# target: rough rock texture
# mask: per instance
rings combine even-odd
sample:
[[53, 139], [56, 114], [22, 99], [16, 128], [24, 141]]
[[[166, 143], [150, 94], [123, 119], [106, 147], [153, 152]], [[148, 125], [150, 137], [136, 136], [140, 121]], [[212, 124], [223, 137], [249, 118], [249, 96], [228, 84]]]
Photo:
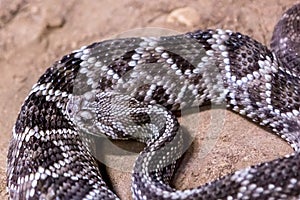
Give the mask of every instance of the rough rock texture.
[[[157, 27], [169, 29], [175, 33], [207, 28], [224, 28], [248, 34], [268, 46], [274, 26], [284, 10], [291, 6], [296, 1], [290, 0], [258, 1], [229, 0], [225, 1], [211, 0], [164, 1], [145, 2], [130, 0], [125, 2], [120, 0], [111, 1], [107, 0], [99, 1], [88, 0], [84, 1], [71, 0], [67, 1], [54, 0], [50, 1], [30, 0], [0, 0], [0, 66], [2, 77], [0, 81], [0, 131], [1, 135], [0, 146], [0, 197], [7, 198], [5, 176], [7, 151], [12, 128], [22, 103], [31, 87], [48, 66], [65, 54], [84, 45], [97, 41], [126, 34], [132, 35], [129, 30], [144, 27]], [[217, 177], [255, 163], [269, 160], [292, 151], [283, 141], [235, 114], [221, 110], [205, 111], [195, 114], [183, 119], [187, 127], [192, 120], [194, 126], [195, 138], [180, 169], [175, 182], [176, 187], [181, 189], [197, 186]], [[130, 199], [130, 173], [122, 171], [117, 165], [109, 169], [113, 185], [121, 198]], [[172, 12], [185, 7], [193, 8], [199, 15], [186, 15], [180, 11], [180, 16], [174, 17], [172, 21], [167, 20]], [[175, 20], [183, 18], [190, 23], [186, 24]], [[195, 127], [195, 121], [200, 123], [196, 126]]]

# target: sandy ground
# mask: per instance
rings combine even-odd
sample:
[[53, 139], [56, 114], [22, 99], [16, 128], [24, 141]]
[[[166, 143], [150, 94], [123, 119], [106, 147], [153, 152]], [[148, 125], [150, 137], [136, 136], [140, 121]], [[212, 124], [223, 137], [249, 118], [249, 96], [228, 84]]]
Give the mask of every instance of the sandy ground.
[[[2, 76], [0, 80], [0, 132], [1, 136], [0, 145], [0, 197], [6, 198], [6, 180], [5, 176], [7, 151], [12, 128], [22, 103], [31, 87], [48, 66], [65, 54], [83, 45], [109, 38], [113, 38], [117, 35], [136, 28], [151, 27], [165, 28], [177, 32], [185, 32], [197, 29], [214, 28], [224, 28], [248, 34], [264, 44], [269, 45], [273, 28], [283, 11], [296, 2], [292, 0], [278, 0], [268, 1], [254, 0], [250, 1], [238, 0], [229, 0], [225, 1], [213, 0], [162, 1], [106, 0], [99, 1], [89, 0], [81, 1], [71, 0], [65, 1], [55, 0], [49, 1], [31, 0], [0, 0], [0, 68]], [[175, 181], [176, 187], [182, 189], [197, 186], [217, 177], [258, 162], [266, 161], [291, 152], [289, 146], [276, 137], [238, 116], [229, 112], [221, 110], [214, 110], [192, 115], [193, 120], [199, 121], [199, 125], [196, 129], [196, 136], [189, 150]], [[130, 173], [115, 169], [109, 169], [113, 184], [119, 196], [125, 199], [130, 199]], [[172, 12], [185, 7], [189, 12]]]

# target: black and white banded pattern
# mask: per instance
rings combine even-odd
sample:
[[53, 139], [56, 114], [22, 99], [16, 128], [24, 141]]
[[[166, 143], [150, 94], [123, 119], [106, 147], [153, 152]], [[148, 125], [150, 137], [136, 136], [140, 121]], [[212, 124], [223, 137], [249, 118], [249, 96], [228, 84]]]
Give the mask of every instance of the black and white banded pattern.
[[[300, 199], [300, 122], [299, 118], [300, 104], [299, 54], [300, 4], [289, 9], [280, 20], [275, 28], [270, 50], [265, 46], [245, 35], [227, 30], [200, 30], [181, 35], [157, 38], [147, 37], [110, 40], [92, 44], [63, 57], [60, 61], [55, 62], [40, 78], [34, 86], [25, 100], [14, 127], [9, 149], [7, 177], [9, 196], [13, 199], [119, 199], [107, 185], [101, 174], [91, 148], [93, 142], [87, 136], [87, 132], [96, 135], [105, 135], [112, 139], [133, 139], [146, 143], [146, 147], [140, 154], [135, 164], [132, 179], [132, 191], [134, 199], [291, 199]], [[173, 188], [169, 185], [177, 163], [184, 151], [184, 138], [175, 114], [180, 109], [208, 104], [226, 104], [228, 109], [238, 113], [267, 128], [290, 144], [296, 153], [268, 162], [260, 164], [241, 170], [199, 187], [182, 191]]]

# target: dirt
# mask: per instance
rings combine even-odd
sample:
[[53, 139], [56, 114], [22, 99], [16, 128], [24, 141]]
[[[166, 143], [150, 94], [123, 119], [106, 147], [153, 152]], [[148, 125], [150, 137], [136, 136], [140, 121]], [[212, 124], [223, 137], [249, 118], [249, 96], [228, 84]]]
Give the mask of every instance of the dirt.
[[[73, 50], [96, 41], [113, 38], [130, 30], [147, 27], [158, 27], [181, 33], [198, 29], [215, 28], [221, 28], [233, 30], [249, 35], [267, 46], [271, 38], [273, 27], [283, 12], [297, 1], [289, 0], [259, 1], [229, 0], [225, 1], [213, 0], [162, 1], [106, 0], [98, 1], [90, 0], [82, 1], [70, 0], [66, 1], [54, 0], [50, 1], [32, 0], [0, 0], [0, 68], [3, 76], [0, 80], [0, 131], [1, 135], [0, 146], [0, 197], [7, 198], [5, 173], [6, 169], [6, 157], [12, 129], [21, 105], [31, 87], [42, 73], [56, 60]], [[180, 168], [175, 181], [176, 187], [182, 189], [197, 186], [223, 175], [256, 163], [273, 159], [291, 152], [291, 148], [278, 138], [235, 114], [221, 109], [217, 109], [212, 111], [208, 110], [194, 114], [182, 119], [197, 134]], [[115, 189], [119, 196], [125, 199], [130, 199], [130, 172], [110, 168], [109, 172]], [[194, 122], [198, 123], [196, 127]]]

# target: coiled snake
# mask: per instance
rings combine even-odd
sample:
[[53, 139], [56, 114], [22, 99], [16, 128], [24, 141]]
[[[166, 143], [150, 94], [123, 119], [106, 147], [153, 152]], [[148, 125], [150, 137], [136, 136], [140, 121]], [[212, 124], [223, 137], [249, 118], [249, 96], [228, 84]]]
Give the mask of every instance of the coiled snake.
[[[146, 143], [146, 147], [137, 158], [132, 175], [132, 192], [135, 199], [300, 199], [300, 125], [299, 114], [300, 58], [298, 54], [300, 46], [300, 4], [289, 9], [282, 17], [275, 28], [271, 44], [271, 50], [248, 36], [236, 32], [220, 30], [201, 30], [181, 35], [156, 38], [131, 38], [110, 40], [92, 44], [75, 51], [56, 62], [42, 75], [25, 100], [14, 127], [8, 154], [7, 178], [9, 195], [11, 199], [118, 199], [117, 195], [108, 187], [93, 156], [92, 141], [87, 135], [105, 135], [112, 139], [130, 138]], [[228, 109], [236, 112], [267, 128], [290, 144], [295, 151], [293, 154], [265, 163], [260, 164], [238, 171], [197, 188], [180, 191], [171, 187], [170, 183], [177, 163], [184, 151], [184, 138], [176, 117], [176, 111], [190, 107], [203, 105], [208, 103], [219, 104], [225, 103]]]

